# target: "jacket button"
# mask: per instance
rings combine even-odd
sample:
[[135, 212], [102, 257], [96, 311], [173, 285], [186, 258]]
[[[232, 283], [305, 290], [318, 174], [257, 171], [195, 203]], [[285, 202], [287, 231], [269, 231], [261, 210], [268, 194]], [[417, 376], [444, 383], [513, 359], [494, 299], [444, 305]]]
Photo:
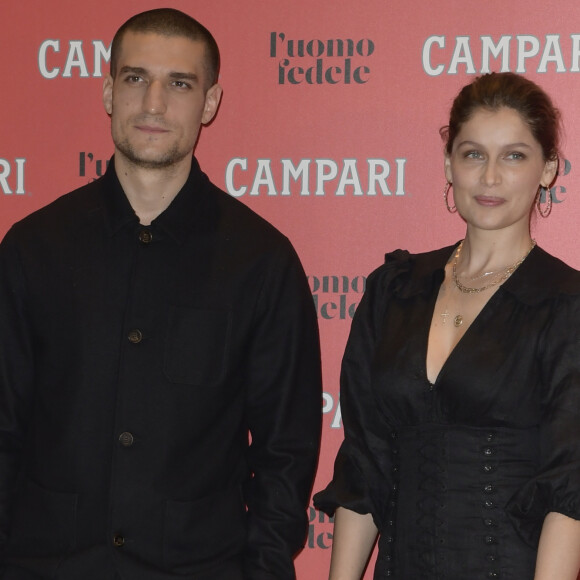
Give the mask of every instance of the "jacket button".
[[124, 432], [120, 434], [119, 439], [120, 444], [124, 447], [130, 447], [132, 446], [134, 442], [134, 438], [132, 434], [128, 432]]
[[125, 541], [124, 537], [123, 536], [119, 534], [115, 534], [113, 537], [113, 545], [118, 548], [122, 547], [124, 545]]
[[495, 504], [493, 500], [489, 499], [486, 499], [483, 504], [485, 508], [490, 509], [495, 507]]
[[140, 343], [142, 341], [143, 335], [141, 331], [137, 329], [135, 329], [130, 331], [128, 335], [128, 339], [131, 343], [136, 344]]
[[492, 545], [497, 543], [497, 540], [495, 536], [492, 536], [490, 535], [485, 537], [484, 541], [486, 545]]
[[149, 244], [152, 240], [153, 238], [152, 234], [149, 230], [145, 229], [144, 229], [139, 232], [139, 236], [138, 236], [141, 243], [145, 244]]
[[492, 447], [487, 447], [483, 449], [483, 451], [484, 455], [489, 457], [490, 456], [494, 455], [495, 451], [496, 450]]
[[488, 494], [490, 494], [495, 493], [496, 489], [494, 485], [490, 483], [484, 486], [483, 491]]

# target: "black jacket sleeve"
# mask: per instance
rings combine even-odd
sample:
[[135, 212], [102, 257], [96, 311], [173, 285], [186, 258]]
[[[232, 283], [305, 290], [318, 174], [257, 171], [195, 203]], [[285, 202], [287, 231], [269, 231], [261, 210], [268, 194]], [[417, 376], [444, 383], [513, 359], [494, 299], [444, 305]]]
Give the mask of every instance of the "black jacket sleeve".
[[10, 523], [10, 507], [20, 458], [23, 439], [32, 396], [34, 377], [34, 362], [32, 354], [32, 342], [25, 302], [26, 289], [17, 251], [11, 241], [10, 232], [0, 245], [0, 572], [4, 563], [4, 556]]
[[311, 294], [301, 265], [293, 249], [289, 245], [278, 250], [271, 266], [265, 275], [256, 309], [256, 323], [248, 356], [247, 399], [247, 418], [252, 440], [249, 452], [249, 460], [252, 476], [246, 490], [246, 502], [248, 509], [248, 528], [244, 575], [247, 580], [291, 580], [295, 578], [293, 558], [304, 545], [307, 529], [307, 508], [318, 457], [321, 423], [321, 377], [318, 326]]

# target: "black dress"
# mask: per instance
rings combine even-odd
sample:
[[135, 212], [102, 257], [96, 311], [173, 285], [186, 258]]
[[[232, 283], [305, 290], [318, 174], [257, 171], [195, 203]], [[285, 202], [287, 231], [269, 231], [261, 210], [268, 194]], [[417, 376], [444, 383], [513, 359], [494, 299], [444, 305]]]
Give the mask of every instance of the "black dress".
[[315, 506], [331, 514], [338, 505], [360, 513], [371, 513], [380, 533], [375, 579], [424, 580], [533, 579], [539, 534], [546, 513], [555, 511], [580, 520], [580, 274], [536, 246], [515, 273], [493, 295], [447, 359], [434, 385], [427, 380], [426, 359], [429, 329], [445, 265], [454, 248], [450, 247], [417, 256], [400, 250], [387, 255], [386, 263], [369, 277], [366, 292], [354, 319], [341, 370], [341, 401], [346, 438], [336, 458], [333, 482], [315, 497]]

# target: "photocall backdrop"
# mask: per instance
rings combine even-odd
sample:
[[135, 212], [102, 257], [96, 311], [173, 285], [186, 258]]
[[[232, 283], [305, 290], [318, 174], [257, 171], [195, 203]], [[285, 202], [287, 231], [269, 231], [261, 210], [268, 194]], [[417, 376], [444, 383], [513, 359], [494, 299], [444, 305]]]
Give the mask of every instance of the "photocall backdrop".
[[[324, 426], [321, 456], [315, 490], [327, 484], [342, 434], [339, 400], [339, 367], [351, 320], [365, 287], [366, 276], [383, 261], [384, 252], [400, 248], [421, 252], [460, 240], [465, 230], [459, 216], [448, 214], [443, 204], [442, 144], [437, 130], [445, 124], [451, 102], [459, 88], [484, 71], [511, 71], [522, 73], [543, 85], [562, 112], [565, 129], [561, 174], [551, 193], [555, 206], [548, 220], [534, 219], [533, 233], [539, 244], [577, 268], [580, 264], [578, 229], [580, 214], [580, 152], [576, 137], [580, 132], [580, 9], [576, 0], [561, 0], [556, 4], [530, 0], [477, 2], [410, 0], [246, 0], [169, 0], [167, 4], [190, 13], [213, 32], [221, 49], [223, 100], [215, 122], [203, 130], [196, 153], [203, 168], [215, 183], [268, 219], [292, 240], [305, 266], [319, 318], [324, 372]], [[3, 0], [0, 9], [2, 32], [0, 36], [0, 238], [17, 219], [101, 175], [112, 152], [108, 119], [101, 104], [101, 86], [108, 67], [110, 41], [117, 27], [132, 14], [165, 4], [150, 0], [25, 1]], [[332, 522], [311, 508], [308, 542], [297, 562], [298, 580], [318, 580], [327, 576], [332, 540]]]

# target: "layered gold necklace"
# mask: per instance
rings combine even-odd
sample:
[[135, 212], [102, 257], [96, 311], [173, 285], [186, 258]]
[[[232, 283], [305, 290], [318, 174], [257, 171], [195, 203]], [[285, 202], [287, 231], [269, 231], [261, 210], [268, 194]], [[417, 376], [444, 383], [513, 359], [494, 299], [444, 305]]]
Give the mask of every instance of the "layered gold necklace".
[[[503, 283], [511, 276], [527, 257], [536, 244], [536, 240], [532, 240], [530, 247], [522, 257], [512, 264], [494, 271], [484, 272], [470, 278], [473, 281], [491, 276], [491, 281], [483, 286], [479, 287], [472, 287], [464, 285], [459, 279], [457, 272], [458, 261], [462, 250], [464, 241], [461, 242], [456, 250], [452, 264], [452, 276], [455, 286], [461, 293], [471, 295], [480, 293]], [[463, 317], [460, 313], [453, 318], [454, 327], [460, 327], [463, 323]], [[444, 325], [449, 314], [447, 310], [442, 315]]]
[[452, 274], [455, 285], [460, 292], [467, 294], [479, 293], [502, 283], [508, 279], [518, 267], [522, 264], [536, 244], [536, 241], [532, 239], [531, 246], [521, 258], [511, 265], [502, 268], [498, 270], [484, 273], [471, 278], [472, 281], [490, 275], [495, 275], [494, 279], [488, 284], [481, 287], [468, 287], [461, 283], [457, 275], [457, 265], [464, 241], [459, 244], [455, 254], [452, 266]]

